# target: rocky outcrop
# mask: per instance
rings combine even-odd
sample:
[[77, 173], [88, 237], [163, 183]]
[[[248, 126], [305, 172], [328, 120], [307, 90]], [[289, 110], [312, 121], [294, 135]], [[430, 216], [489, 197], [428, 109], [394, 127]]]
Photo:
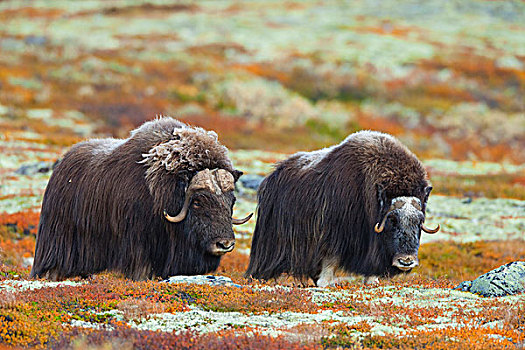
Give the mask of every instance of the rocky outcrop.
[[474, 293], [486, 297], [498, 297], [516, 294], [525, 292], [525, 261], [517, 261], [503, 265], [480, 276], [472, 281], [467, 281], [463, 282], [454, 289]]
[[255, 190], [259, 190], [258, 189], [261, 183], [264, 179], [264, 176], [253, 174], [244, 174], [239, 180], [244, 188]]
[[58, 162], [50, 162], [40, 161], [40, 162], [28, 164], [23, 165], [14, 172], [18, 175], [34, 176], [40, 173], [48, 173], [53, 170], [57, 163]]

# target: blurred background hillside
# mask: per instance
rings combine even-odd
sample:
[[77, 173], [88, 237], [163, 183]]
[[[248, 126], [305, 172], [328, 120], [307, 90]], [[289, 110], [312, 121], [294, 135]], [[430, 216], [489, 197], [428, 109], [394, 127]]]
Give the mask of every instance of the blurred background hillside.
[[[287, 152], [317, 148], [338, 142], [350, 133], [361, 128], [380, 130], [396, 135], [421, 157], [505, 162], [519, 164], [525, 162], [525, 1], [440, 0], [420, 1], [199, 1], [43, 1], [0, 1], [0, 138], [7, 142], [31, 142], [32, 146], [67, 146], [86, 137], [111, 135], [125, 138], [130, 129], [160, 114], [169, 115], [218, 132], [222, 141], [232, 149], [255, 149]], [[4, 159], [3, 166], [9, 168], [8, 160]]]

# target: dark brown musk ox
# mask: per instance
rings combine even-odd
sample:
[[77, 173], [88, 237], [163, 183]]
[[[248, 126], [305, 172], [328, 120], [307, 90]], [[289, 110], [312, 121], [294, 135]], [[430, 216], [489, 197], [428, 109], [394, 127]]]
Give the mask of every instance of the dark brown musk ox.
[[195, 127], [191, 127], [169, 117], [162, 117], [145, 123], [133, 131], [128, 139], [94, 139], [75, 144], [64, 156], [53, 172], [45, 191], [37, 236], [35, 257], [31, 277], [58, 280], [76, 276], [86, 277], [105, 270], [117, 271], [134, 280], [175, 275], [187, 275], [208, 273], [217, 269], [222, 255], [233, 250], [235, 242], [232, 224], [242, 224], [250, 218], [232, 220], [232, 209], [235, 203], [234, 184], [243, 172], [235, 170], [228, 156], [227, 148], [219, 144], [216, 133]]
[[418, 265], [418, 251], [422, 229], [431, 234], [440, 228], [429, 229], [424, 226], [426, 203], [432, 188], [427, 179], [427, 172], [414, 154], [392, 136], [378, 132], [362, 131], [350, 135], [340, 144], [324, 149], [311, 152], [300, 152], [279, 163], [274, 171], [265, 178], [258, 191], [258, 215], [251, 248], [250, 262], [245, 276], [260, 279], [272, 279], [286, 273], [305, 282], [310, 277], [317, 286], [327, 286], [341, 280], [334, 275], [337, 271], [359, 274], [367, 277], [390, 276], [409, 271]]

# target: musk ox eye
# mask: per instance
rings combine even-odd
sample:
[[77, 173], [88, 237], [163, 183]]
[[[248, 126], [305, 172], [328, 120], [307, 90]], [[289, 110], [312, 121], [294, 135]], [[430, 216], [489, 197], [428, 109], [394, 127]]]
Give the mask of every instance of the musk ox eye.
[[394, 226], [396, 226], [398, 223], [398, 219], [395, 215], [391, 215], [393, 216], [390, 216], [391, 225]]

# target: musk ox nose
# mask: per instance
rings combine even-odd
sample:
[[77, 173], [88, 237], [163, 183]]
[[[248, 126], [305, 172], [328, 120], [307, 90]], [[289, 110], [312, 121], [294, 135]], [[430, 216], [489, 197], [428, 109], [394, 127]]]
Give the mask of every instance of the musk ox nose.
[[222, 240], [216, 243], [216, 244], [219, 249], [222, 249], [226, 251], [231, 251], [233, 248], [235, 244], [235, 240]]
[[403, 271], [408, 271], [418, 266], [419, 264], [418, 259], [416, 256], [410, 255], [399, 255], [395, 257], [394, 257], [392, 265]]
[[216, 241], [215, 244], [212, 244], [212, 248], [211, 250], [212, 254], [217, 255], [222, 255], [233, 250], [235, 245], [235, 239], [223, 239]]

